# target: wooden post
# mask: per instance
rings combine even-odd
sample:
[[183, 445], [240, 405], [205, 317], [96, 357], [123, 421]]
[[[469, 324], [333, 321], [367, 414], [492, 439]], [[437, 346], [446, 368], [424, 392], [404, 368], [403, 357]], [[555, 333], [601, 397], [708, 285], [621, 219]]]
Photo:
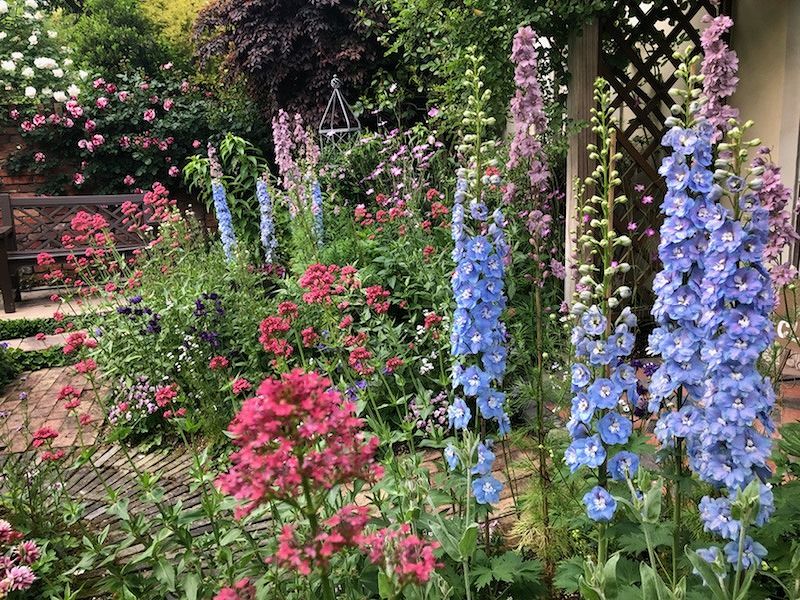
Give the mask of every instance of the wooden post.
[[580, 31], [572, 34], [569, 41], [568, 68], [570, 75], [567, 102], [567, 115], [571, 122], [587, 123], [587, 126], [569, 136], [566, 177], [566, 234], [565, 255], [566, 275], [564, 288], [566, 302], [571, 303], [577, 280], [577, 271], [573, 268], [577, 259], [577, 249], [574, 242], [579, 216], [577, 212], [578, 201], [574, 187], [576, 179], [582, 182], [593, 171], [585, 148], [596, 139], [588, 125], [591, 115], [590, 110], [593, 105], [594, 82], [598, 75], [599, 47], [599, 23], [596, 17]]

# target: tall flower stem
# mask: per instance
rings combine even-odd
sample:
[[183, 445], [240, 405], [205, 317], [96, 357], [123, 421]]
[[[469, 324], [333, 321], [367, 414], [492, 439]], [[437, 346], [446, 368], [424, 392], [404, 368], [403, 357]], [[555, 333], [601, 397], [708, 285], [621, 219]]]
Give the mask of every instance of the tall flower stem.
[[[673, 529], [672, 552], [672, 579], [673, 587], [678, 583], [678, 557], [681, 551], [682, 505], [681, 482], [683, 475], [683, 438], [677, 438], [674, 451], [675, 471], [675, 477], [673, 495]], [[677, 392], [677, 404], [679, 410], [682, 405], [683, 401], [683, 391], [681, 387]]]
[[[319, 532], [319, 523], [317, 517], [317, 508], [313, 500], [308, 480], [303, 478], [302, 486], [304, 496], [306, 503], [306, 514], [311, 529], [312, 539], [316, 539]], [[336, 600], [331, 584], [327, 567], [322, 568], [320, 577], [322, 586], [323, 598], [326, 600]]]

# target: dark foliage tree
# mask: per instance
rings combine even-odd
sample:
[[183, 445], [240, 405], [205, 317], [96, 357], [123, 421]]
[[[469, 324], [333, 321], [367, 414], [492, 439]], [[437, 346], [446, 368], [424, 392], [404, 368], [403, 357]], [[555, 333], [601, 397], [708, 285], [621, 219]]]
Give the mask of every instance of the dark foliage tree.
[[279, 108], [301, 112], [309, 120], [320, 117], [330, 94], [330, 82], [333, 75], [338, 75], [346, 92], [356, 98], [370, 82], [379, 65], [382, 54], [378, 42], [359, 25], [357, 0], [213, 0], [200, 14], [195, 25], [195, 34], [200, 62], [202, 66], [215, 65], [231, 77], [240, 76], [244, 78], [251, 94], [268, 117]]

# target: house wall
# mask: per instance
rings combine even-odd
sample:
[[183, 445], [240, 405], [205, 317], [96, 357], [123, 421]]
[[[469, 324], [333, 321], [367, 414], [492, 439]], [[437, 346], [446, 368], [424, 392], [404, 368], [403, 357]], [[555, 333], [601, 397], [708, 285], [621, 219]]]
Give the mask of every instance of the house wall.
[[733, 14], [735, 24], [732, 36], [732, 45], [740, 58], [740, 83], [731, 103], [740, 109], [742, 119], [756, 121], [750, 133], [772, 149], [773, 159], [781, 166], [785, 183], [794, 189], [797, 199], [798, 159], [798, 142], [800, 138], [800, 38], [797, 34], [800, 23], [800, 0], [735, 0]]

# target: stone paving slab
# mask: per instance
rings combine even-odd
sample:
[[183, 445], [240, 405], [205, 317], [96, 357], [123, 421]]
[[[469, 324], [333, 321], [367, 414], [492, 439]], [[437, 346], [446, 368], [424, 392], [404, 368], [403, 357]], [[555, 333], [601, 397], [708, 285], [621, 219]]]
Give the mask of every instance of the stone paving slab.
[[46, 335], [42, 340], [38, 339], [34, 336], [23, 338], [19, 338], [3, 341], [10, 348], [18, 349], [24, 351], [33, 351], [44, 350], [53, 347], [61, 347], [65, 345], [66, 339], [69, 333], [63, 333], [59, 334]]
[[[42, 427], [51, 427], [60, 433], [53, 443], [54, 448], [65, 448], [82, 442], [86, 445], [93, 444], [97, 437], [97, 429], [102, 422], [103, 412], [90, 385], [83, 375], [76, 373], [73, 366], [62, 366], [23, 374], [5, 388], [0, 396], [0, 449], [19, 453], [29, 447], [31, 433]], [[95, 423], [83, 428], [83, 439], [79, 440], [79, 425], [75, 409], [69, 412], [58, 398], [59, 391], [66, 385], [71, 385], [82, 392], [81, 397], [82, 403], [77, 414], [89, 414]]]

